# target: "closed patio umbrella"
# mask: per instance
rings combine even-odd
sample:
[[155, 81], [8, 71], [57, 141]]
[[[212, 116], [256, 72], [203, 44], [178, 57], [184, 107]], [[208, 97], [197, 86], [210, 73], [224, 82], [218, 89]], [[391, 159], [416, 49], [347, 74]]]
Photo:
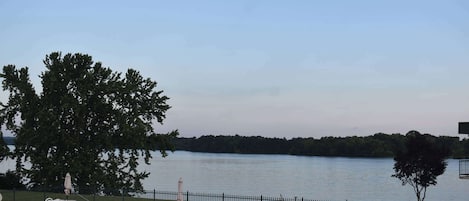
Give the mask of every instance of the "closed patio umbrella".
[[68, 200], [68, 195], [70, 195], [72, 187], [71, 177], [69, 173], [66, 173], [65, 179], [64, 182], [64, 191], [67, 197]]
[[183, 181], [181, 177], [178, 182], [178, 190], [177, 201], [183, 201], [183, 194], [182, 189]]

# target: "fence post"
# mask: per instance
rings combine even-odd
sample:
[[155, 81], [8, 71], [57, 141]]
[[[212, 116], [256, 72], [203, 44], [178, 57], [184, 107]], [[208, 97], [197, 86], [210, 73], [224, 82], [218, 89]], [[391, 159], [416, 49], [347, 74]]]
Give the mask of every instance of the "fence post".
[[47, 199], [46, 198], [45, 191], [46, 191], [44, 186], [43, 188], [42, 186], [43, 200]]
[[222, 201], [224, 201], [224, 193], [222, 193]]
[[263, 201], [263, 196], [261, 194], [261, 201]]
[[153, 194], [153, 200], [156, 201], [156, 189], [154, 189]]
[[93, 195], [93, 199], [92, 197], [93, 201], [95, 201], [95, 196], [97, 192], [97, 189], [96, 184], [94, 184], [92, 189]]
[[187, 191], [186, 200], [187, 201], [189, 201], [189, 191]]

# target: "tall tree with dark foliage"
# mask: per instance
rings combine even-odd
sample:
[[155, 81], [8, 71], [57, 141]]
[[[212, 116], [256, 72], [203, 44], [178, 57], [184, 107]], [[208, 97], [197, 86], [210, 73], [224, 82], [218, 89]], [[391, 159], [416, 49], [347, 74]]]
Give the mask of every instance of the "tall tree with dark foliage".
[[[17, 69], [14, 65], [5, 65], [1, 75], [3, 90], [10, 92], [7, 104], [1, 104], [0, 115], [0, 122], [16, 136], [15, 148], [12, 154], [17, 160], [17, 172], [30, 181], [28, 186], [50, 188], [62, 186], [64, 176], [68, 171], [72, 176], [74, 185], [82, 192], [95, 188], [107, 194], [120, 194], [117, 190], [123, 188], [127, 191], [142, 191], [142, 179], [148, 177], [149, 173], [137, 170], [141, 157], [147, 165], [152, 156], [150, 151], [158, 148], [165, 157], [167, 149], [174, 149], [169, 141], [177, 135], [177, 130], [167, 134], [156, 134], [153, 127], [154, 119], [161, 124], [165, 118], [165, 113], [170, 107], [166, 102], [169, 98], [163, 95], [163, 91], [156, 90], [157, 83], [148, 78], [143, 78], [137, 70], [129, 69], [125, 74], [115, 72], [98, 62], [93, 62], [92, 57], [85, 54], [63, 54], [57, 52], [47, 55], [44, 61], [46, 69], [41, 75], [42, 90], [38, 94], [32, 84], [27, 67]], [[24, 161], [31, 162], [31, 167], [24, 167]]]

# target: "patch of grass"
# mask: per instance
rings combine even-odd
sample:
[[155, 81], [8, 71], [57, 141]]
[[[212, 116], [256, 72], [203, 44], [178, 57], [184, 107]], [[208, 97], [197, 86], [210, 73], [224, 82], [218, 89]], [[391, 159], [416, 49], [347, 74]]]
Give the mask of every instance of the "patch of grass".
[[[46, 198], [61, 199], [65, 200], [66, 198], [65, 194], [55, 193], [41, 192], [21, 191], [17, 191], [13, 192], [12, 190], [0, 190], [3, 198], [2, 201], [44, 201]], [[153, 201], [153, 199], [141, 198], [128, 197], [110, 196], [104, 196], [82, 195], [81, 196], [73, 194], [68, 197], [69, 200], [83, 201], [87, 201], [81, 197], [83, 197], [90, 201]], [[156, 200], [159, 201], [168, 201], [166, 200]]]

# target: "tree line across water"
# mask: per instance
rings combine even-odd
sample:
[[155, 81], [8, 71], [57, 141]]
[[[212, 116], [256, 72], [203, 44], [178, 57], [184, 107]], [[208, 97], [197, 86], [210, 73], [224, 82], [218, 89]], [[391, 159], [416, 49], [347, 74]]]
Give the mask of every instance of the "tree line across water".
[[[281, 138], [270, 138], [258, 136], [238, 136], [240, 135], [228, 136], [219, 135], [217, 136], [211, 135], [189, 138], [177, 138], [174, 142], [177, 150], [182, 150], [196, 152], [225, 153], [258, 154], [282, 154], [312, 156], [352, 157], [393, 157], [396, 152], [405, 149], [405, 143], [409, 135], [379, 133], [369, 136], [333, 137], [322, 137], [318, 139], [312, 138], [295, 138], [291, 139]], [[463, 158], [469, 155], [469, 139], [465, 139], [461, 140], [457, 137], [445, 136], [435, 136], [428, 134], [424, 134], [426, 138], [437, 146], [448, 151], [451, 158]]]
[[[400, 134], [390, 134], [378, 133], [373, 135], [367, 136], [333, 137], [309, 138], [294, 138], [290, 139], [282, 138], [271, 138], [259, 136], [221, 135], [205, 135], [200, 137], [184, 138], [173, 138], [172, 142], [175, 146], [175, 150], [180, 150], [196, 152], [221, 153], [260, 154], [287, 154], [292, 155], [315, 156], [348, 157], [393, 157], [397, 151], [405, 149], [405, 142], [408, 136]], [[457, 137], [447, 136], [435, 136], [426, 133], [425, 137], [438, 146], [449, 151], [451, 158], [465, 158], [469, 156], [469, 139], [465, 139], [461, 140]], [[10, 145], [14, 144], [14, 137], [4, 137], [5, 142]]]

